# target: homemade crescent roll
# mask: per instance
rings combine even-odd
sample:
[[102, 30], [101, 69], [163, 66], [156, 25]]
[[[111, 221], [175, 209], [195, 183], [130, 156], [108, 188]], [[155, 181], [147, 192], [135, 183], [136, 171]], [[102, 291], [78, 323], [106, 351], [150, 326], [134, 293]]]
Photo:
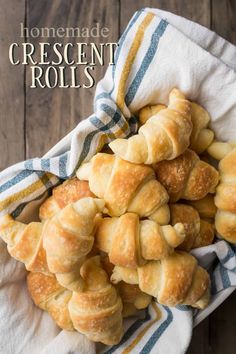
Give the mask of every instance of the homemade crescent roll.
[[39, 213], [40, 220], [44, 221], [45, 220], [52, 217], [67, 205], [75, 202], [80, 199], [87, 197], [94, 197], [94, 194], [90, 191], [89, 186], [87, 181], [79, 181], [76, 177], [71, 179], [67, 180], [57, 187], [53, 188], [52, 192], [52, 196], [46, 199], [44, 203], [40, 206]]
[[215, 218], [215, 224], [217, 232], [219, 233], [221, 237], [232, 243], [236, 243], [236, 148], [235, 148], [227, 154], [219, 163], [220, 183], [216, 190], [215, 203], [218, 209]]
[[128, 284], [122, 281], [116, 285], [116, 289], [117, 289], [122, 301], [123, 305], [122, 316], [126, 318], [127, 317], [137, 314], [138, 310], [144, 309], [148, 307], [152, 300], [151, 296], [141, 291], [138, 285]]
[[214, 138], [214, 132], [210, 129], [208, 127], [210, 121], [210, 117], [208, 113], [203, 107], [196, 103], [192, 102], [191, 103], [191, 118], [193, 125], [192, 133], [190, 139], [190, 149], [194, 150], [196, 153], [200, 154], [205, 151], [212, 142]]
[[[146, 308], [151, 303], [152, 299], [151, 295], [146, 294], [140, 290], [140, 289], [137, 285], [129, 284], [126, 283], [122, 281], [115, 285], [115, 286], [121, 298], [123, 305], [122, 316], [125, 317], [133, 316], [133, 315], [137, 314], [138, 310], [140, 310]], [[114, 268], [114, 266], [109, 260], [108, 256], [103, 256], [105, 257], [101, 257], [101, 260], [103, 268], [107, 273], [110, 279]]]
[[102, 269], [100, 262], [100, 257], [96, 256], [85, 261], [81, 268], [81, 275], [85, 285], [84, 291], [74, 292], [68, 306], [70, 315], [75, 329], [84, 334], [91, 340], [97, 342], [101, 342], [108, 345], [113, 345], [119, 343], [123, 334], [122, 321], [122, 302], [114, 286], [109, 282], [109, 278], [104, 269]]
[[59, 327], [66, 330], [74, 330], [74, 328], [69, 314], [68, 307], [68, 303], [72, 295], [72, 292], [62, 287], [56, 280], [55, 276], [51, 275], [47, 275], [40, 273], [36, 273], [30, 272], [27, 277], [27, 284], [29, 292], [36, 306], [48, 312], [52, 317]]
[[170, 204], [171, 220], [171, 224], [174, 225], [177, 223], [182, 223], [184, 227], [186, 237], [183, 243], [181, 243], [178, 247], [179, 250], [187, 251], [187, 252], [194, 248], [201, 247], [209, 245], [213, 242], [214, 236], [214, 226], [210, 223], [206, 221], [201, 219], [197, 210], [192, 207], [188, 205], [182, 204]]
[[204, 198], [197, 200], [188, 201], [188, 205], [189, 204], [197, 210], [201, 218], [208, 219], [214, 219], [217, 209], [214, 202], [214, 195], [212, 194], [207, 194]]
[[102, 251], [108, 253], [109, 259], [112, 264], [132, 268], [136, 268], [144, 264], [148, 260], [158, 260], [168, 256], [173, 252], [175, 247], [176, 247], [184, 241], [185, 235], [183, 224], [179, 223], [173, 227], [170, 225], [161, 226], [152, 220], [141, 220], [140, 222], [138, 215], [133, 213], [126, 213], [120, 217], [106, 218], [100, 219], [95, 236], [95, 245]]
[[196, 259], [188, 253], [178, 251], [160, 261], [151, 261], [143, 266], [136, 269], [132, 269], [116, 266], [115, 267], [111, 278], [112, 282], [116, 283], [122, 280], [130, 284], [138, 284], [142, 291], [156, 298], [159, 303], [168, 306], [175, 306], [180, 304], [188, 305], [202, 309], [206, 307], [209, 301], [209, 294], [210, 278], [206, 270], [199, 266]]
[[7, 244], [7, 249], [11, 256], [25, 264], [27, 270], [36, 272], [49, 273], [49, 270], [47, 264], [45, 251], [43, 247], [42, 232], [43, 225], [39, 222], [32, 222], [28, 225], [18, 221], [14, 220], [11, 216], [7, 214], [0, 218], [0, 236]]
[[201, 199], [209, 193], [214, 193], [219, 180], [219, 174], [215, 168], [207, 163], [201, 160], [195, 152], [189, 149], [188, 148], [182, 155], [171, 161], [161, 161], [153, 166], [156, 173], [157, 178], [166, 189], [170, 197], [170, 202], [175, 202], [180, 199], [195, 200]]
[[225, 142], [215, 141], [208, 147], [207, 151], [211, 157], [212, 156], [214, 159], [218, 160], [222, 160], [228, 153], [232, 151], [232, 149], [236, 148], [236, 142]]
[[113, 152], [120, 157], [128, 161], [135, 163], [140, 163], [151, 164], [160, 161], [173, 159], [183, 153], [189, 145], [192, 128], [191, 115], [191, 104], [178, 89], [174, 89], [170, 92], [169, 99], [169, 104], [167, 108], [160, 111], [149, 119], [145, 124], [140, 127], [138, 133], [128, 139], [117, 139], [111, 142], [109, 145]]
[[161, 224], [168, 224], [169, 218], [169, 209], [167, 203], [169, 198], [165, 188], [156, 180], [154, 170], [149, 166], [134, 164], [121, 159], [117, 156], [103, 153], [98, 153], [92, 158], [90, 162], [84, 164], [78, 169], [77, 174], [78, 178], [82, 180], [88, 180], [90, 189], [96, 196], [105, 200], [107, 211], [110, 216], [119, 216], [127, 212], [132, 212], [137, 214], [141, 217], [148, 217], [156, 221]]
[[[214, 132], [207, 128], [210, 121], [210, 117], [208, 113], [204, 108], [197, 104], [191, 101], [191, 120], [193, 125], [191, 134], [190, 139], [190, 148], [199, 154], [205, 151], [212, 142], [214, 137]], [[156, 114], [161, 110], [167, 107], [164, 105], [158, 104], [151, 106], [147, 106], [140, 110], [139, 115], [139, 120], [142, 126], [149, 119]]]
[[78, 290], [84, 285], [80, 275], [80, 265], [84, 262], [85, 258], [92, 249], [94, 241], [94, 235], [96, 223], [96, 215], [103, 210], [104, 204], [102, 200], [87, 197], [67, 206], [50, 219], [46, 220], [43, 229], [43, 246], [46, 251], [48, 266], [51, 273], [55, 274], [57, 279], [61, 285], [71, 290]]

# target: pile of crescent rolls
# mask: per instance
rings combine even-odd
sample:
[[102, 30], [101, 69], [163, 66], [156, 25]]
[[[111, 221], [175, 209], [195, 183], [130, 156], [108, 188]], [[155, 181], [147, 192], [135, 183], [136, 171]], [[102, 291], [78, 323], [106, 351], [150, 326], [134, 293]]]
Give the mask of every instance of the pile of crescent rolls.
[[13, 219], [11, 215], [4, 215], [0, 220], [0, 236], [7, 244], [9, 253], [16, 259], [24, 263], [29, 272], [27, 278], [28, 290], [35, 304], [40, 308], [48, 312], [62, 329], [79, 331], [93, 341], [111, 345], [119, 343], [123, 334], [123, 317], [136, 315], [138, 311], [147, 307], [152, 300], [167, 306], [187, 305], [203, 310], [210, 301], [210, 280], [208, 272], [200, 266], [190, 250], [213, 243], [215, 235], [236, 244], [236, 144], [232, 142], [224, 143], [215, 141], [213, 132], [208, 126], [211, 118], [203, 107], [186, 99], [178, 89], [170, 91], [168, 107], [159, 104], [142, 108], [138, 113], [140, 126], [137, 134], [125, 139], [117, 139], [111, 142], [108, 149], [93, 156], [91, 160], [81, 165], [75, 176], [53, 189], [51, 195], [44, 201], [39, 210], [39, 221], [26, 224]]

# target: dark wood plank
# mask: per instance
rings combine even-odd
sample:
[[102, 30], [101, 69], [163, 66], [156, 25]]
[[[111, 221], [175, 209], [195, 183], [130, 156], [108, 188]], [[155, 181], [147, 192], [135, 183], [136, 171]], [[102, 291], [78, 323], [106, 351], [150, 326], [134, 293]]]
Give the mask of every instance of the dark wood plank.
[[236, 44], [236, 0], [215, 0], [213, 1], [212, 2], [212, 29], [218, 33], [220, 35], [229, 41], [235, 44]]
[[178, 0], [121, 0], [121, 30], [123, 31], [134, 12], [142, 8], [147, 7], [159, 8], [160, 9], [172, 12], [178, 15], [182, 16], [206, 26], [210, 27], [210, 0], [193, 1], [185, 0], [180, 1]]
[[226, 301], [211, 314], [210, 319], [210, 345], [212, 350], [211, 354], [234, 354], [236, 346], [236, 320], [235, 316], [236, 302], [236, 292], [234, 292]]
[[24, 66], [14, 66], [10, 63], [8, 54], [10, 44], [14, 42], [21, 43], [22, 41], [20, 37], [20, 22], [24, 23], [25, 15], [25, 0], [13, 1], [9, 2], [9, 1], [0, 0], [0, 56], [0, 112], [0, 151], [1, 155], [0, 162], [0, 171], [12, 164], [24, 159], [25, 144], [24, 139]]
[[[29, 88], [30, 74], [29, 67], [27, 70], [26, 120], [27, 156], [41, 155], [44, 153], [67, 133], [76, 126], [78, 122], [91, 114], [93, 110], [93, 99], [95, 90], [95, 86], [90, 89], [81, 88], [77, 89], [68, 88], [64, 89], [59, 87], [53, 89]], [[90, 0], [55, 0], [52, 2], [45, 0], [28, 0], [27, 23], [29, 28], [36, 27], [40, 28], [45, 27], [92, 27], [98, 22], [100, 26], [109, 28], [109, 37], [105, 38], [44, 38], [43, 41], [47, 41], [51, 43], [58, 42], [66, 43], [87, 42], [99, 43], [116, 42], [118, 38], [118, 22], [119, 4], [118, 0], [100, 0], [98, 5], [96, 1]], [[96, 82], [103, 77], [107, 66], [107, 60], [104, 66], [97, 65], [93, 72]], [[28, 38], [36, 47], [41, 38]]]

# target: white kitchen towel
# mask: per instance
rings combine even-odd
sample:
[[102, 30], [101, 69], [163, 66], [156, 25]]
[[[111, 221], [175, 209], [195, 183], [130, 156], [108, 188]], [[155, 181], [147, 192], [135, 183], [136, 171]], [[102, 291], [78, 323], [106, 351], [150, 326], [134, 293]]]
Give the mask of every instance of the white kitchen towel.
[[[236, 70], [235, 65], [236, 47], [201, 26], [169, 13], [153, 9], [145, 9], [135, 13], [119, 41], [119, 46], [115, 54], [115, 65], [108, 68], [104, 79], [98, 83], [94, 102], [94, 114], [82, 122], [64, 139], [43, 158], [32, 159], [15, 165], [0, 173], [0, 214], [10, 212], [16, 216], [20, 214], [28, 202], [40, 196], [43, 192], [59, 182], [59, 178], [66, 178], [72, 175], [80, 164], [88, 159], [106, 143], [118, 137], [124, 137], [137, 131], [137, 120], [135, 113], [146, 104], [167, 103], [169, 91], [176, 86], [185, 93], [187, 97], [202, 104], [211, 114], [211, 126], [220, 140], [236, 139]], [[0, 310], [0, 342], [6, 354], [15, 353], [33, 353], [46, 352], [57, 353], [93, 353], [95, 346], [78, 334], [73, 335], [74, 341], [65, 331], [58, 333], [48, 316], [32, 306], [24, 286], [25, 271], [13, 260], [7, 260], [1, 263], [0, 273], [1, 277], [0, 294], [1, 305]], [[172, 353], [179, 354], [185, 352], [191, 336], [192, 326], [192, 311], [185, 306], [173, 309], [158, 305], [152, 304], [141, 319], [137, 319], [127, 323], [127, 330], [120, 345], [102, 350], [108, 353], [155, 353], [159, 354]], [[219, 263], [212, 273], [214, 295], [230, 287], [236, 286], [235, 249], [224, 241], [196, 250], [200, 263], [206, 256], [210, 259], [217, 258]], [[1, 259], [6, 259], [6, 248], [1, 244]], [[158, 310], [162, 314], [157, 318]], [[214, 307], [214, 299], [210, 306]]]

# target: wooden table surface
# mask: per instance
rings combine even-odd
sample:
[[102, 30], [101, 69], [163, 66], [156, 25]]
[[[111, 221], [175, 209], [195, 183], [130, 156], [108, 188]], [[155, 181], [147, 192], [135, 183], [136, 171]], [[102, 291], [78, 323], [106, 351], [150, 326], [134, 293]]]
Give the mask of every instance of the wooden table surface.
[[[11, 42], [24, 42], [24, 38], [20, 38], [20, 22], [29, 28], [36, 27], [90, 27], [97, 22], [101, 25], [109, 28], [110, 34], [106, 41], [116, 42], [135, 11], [143, 7], [156, 7], [176, 13], [212, 29], [236, 45], [236, 0], [144, 0], [0, 0], [0, 142], [0, 170], [14, 163], [30, 157], [41, 156], [67, 133], [92, 112], [93, 104], [94, 89], [29, 89], [30, 74], [28, 66], [13, 66], [9, 63], [8, 49]], [[200, 324], [194, 331], [188, 354], [232, 354], [236, 352], [236, 319], [235, 315], [236, 303], [236, 291], [211, 315]], [[94, 72], [97, 82], [104, 74], [106, 67], [98, 66]], [[31, 42], [36, 44], [40, 39], [28, 38]], [[101, 42], [101, 38], [93, 38], [93, 42]], [[75, 37], [69, 41], [78, 41]], [[49, 38], [49, 43], [54, 39]]]

